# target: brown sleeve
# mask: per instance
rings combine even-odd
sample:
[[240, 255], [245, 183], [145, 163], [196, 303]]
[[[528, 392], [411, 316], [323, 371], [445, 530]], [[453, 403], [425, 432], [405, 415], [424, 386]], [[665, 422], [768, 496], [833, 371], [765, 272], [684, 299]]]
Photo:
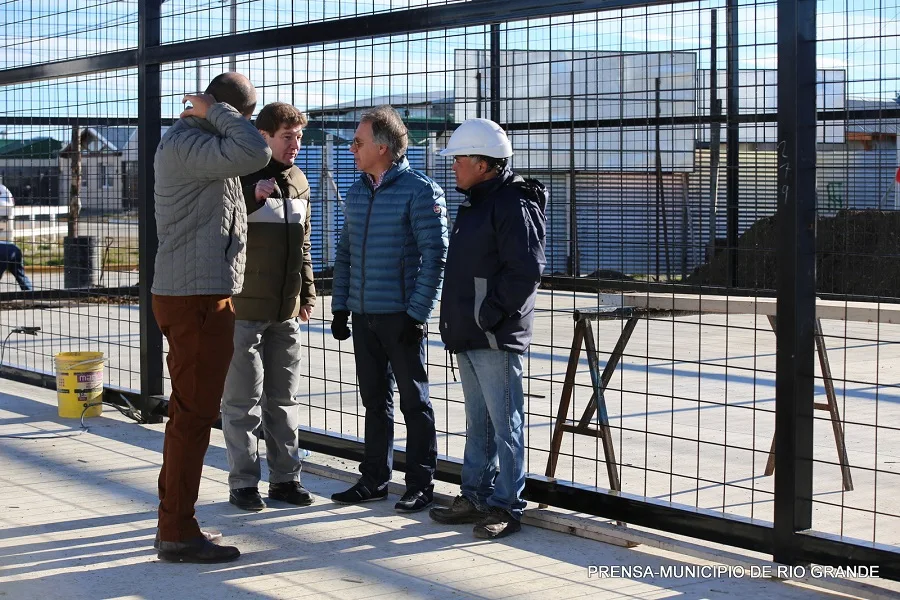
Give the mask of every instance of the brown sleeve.
[[304, 230], [303, 253], [303, 264], [301, 270], [302, 281], [300, 294], [302, 301], [302, 305], [314, 306], [316, 302], [316, 292], [311, 254], [311, 204], [308, 195], [306, 199], [307, 205], [307, 212]]

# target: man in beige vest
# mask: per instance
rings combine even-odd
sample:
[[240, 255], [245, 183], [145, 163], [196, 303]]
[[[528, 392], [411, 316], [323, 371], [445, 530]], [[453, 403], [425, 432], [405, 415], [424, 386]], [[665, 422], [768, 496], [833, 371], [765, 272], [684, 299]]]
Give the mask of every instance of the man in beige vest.
[[299, 389], [302, 342], [299, 324], [309, 320], [316, 298], [311, 255], [310, 227], [311, 221], [310, 189], [305, 174], [294, 165], [307, 120], [303, 113], [289, 104], [277, 102], [265, 106], [257, 116], [256, 126], [272, 151], [272, 158], [266, 167], [241, 179], [248, 216], [248, 241], [244, 288], [234, 299], [236, 318], [234, 341], [235, 350], [227, 376], [223, 400], [223, 425], [229, 465], [230, 503], [244, 510], [259, 511], [267, 507], [258, 490], [261, 471], [257, 432], [261, 432], [265, 440], [269, 499], [301, 506], [312, 504], [312, 497], [300, 483], [301, 463], [298, 444], [299, 406], [294, 397]]

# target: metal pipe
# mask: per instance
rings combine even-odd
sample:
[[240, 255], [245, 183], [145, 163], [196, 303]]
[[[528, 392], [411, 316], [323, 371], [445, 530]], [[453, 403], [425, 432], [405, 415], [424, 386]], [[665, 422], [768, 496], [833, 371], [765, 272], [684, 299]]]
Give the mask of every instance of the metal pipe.
[[[237, 0], [230, 0], [230, 34], [235, 36], [237, 29]], [[229, 71], [234, 72], [237, 70], [236, 61], [237, 57], [236, 53], [229, 56]]]

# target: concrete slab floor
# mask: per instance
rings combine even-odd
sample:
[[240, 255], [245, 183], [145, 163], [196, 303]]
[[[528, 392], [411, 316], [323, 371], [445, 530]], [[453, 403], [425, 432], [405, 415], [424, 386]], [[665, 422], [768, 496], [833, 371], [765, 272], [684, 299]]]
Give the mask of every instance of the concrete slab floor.
[[[662, 576], [662, 568], [687, 569], [717, 563], [645, 545], [629, 549], [529, 526], [504, 541], [490, 542], [474, 539], [468, 526], [446, 527], [432, 523], [425, 513], [399, 516], [393, 509], [394, 500], [358, 506], [337, 506], [327, 498], [348, 484], [306, 473], [303, 482], [316, 496], [316, 504], [302, 508], [276, 503], [262, 513], [244, 513], [227, 503], [227, 466], [221, 433], [214, 430], [198, 501], [198, 517], [203, 525], [220, 529], [244, 553], [237, 562], [223, 565], [175, 565], [159, 562], [151, 548], [156, 522], [156, 480], [161, 460], [163, 427], [136, 425], [106, 406], [102, 417], [87, 420], [89, 431], [81, 432], [77, 421], [57, 418], [54, 392], [0, 379], [0, 599], [159, 599], [176, 597], [223, 600], [233, 598], [470, 598], [474, 599], [627, 598], [750, 598], [809, 599], [847, 596], [822, 588], [751, 577]], [[589, 566], [642, 568], [643, 574], [630, 577], [589, 577]], [[887, 596], [900, 590], [891, 582], [871, 581], [855, 597]]]

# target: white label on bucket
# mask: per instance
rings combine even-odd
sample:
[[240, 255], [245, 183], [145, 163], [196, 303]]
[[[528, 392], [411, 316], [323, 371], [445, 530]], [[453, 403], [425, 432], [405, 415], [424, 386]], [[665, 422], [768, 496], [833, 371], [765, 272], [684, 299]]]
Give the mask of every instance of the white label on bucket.
[[89, 372], [87, 373], [76, 373], [78, 383], [89, 383], [102, 382], [103, 378], [103, 372]]

